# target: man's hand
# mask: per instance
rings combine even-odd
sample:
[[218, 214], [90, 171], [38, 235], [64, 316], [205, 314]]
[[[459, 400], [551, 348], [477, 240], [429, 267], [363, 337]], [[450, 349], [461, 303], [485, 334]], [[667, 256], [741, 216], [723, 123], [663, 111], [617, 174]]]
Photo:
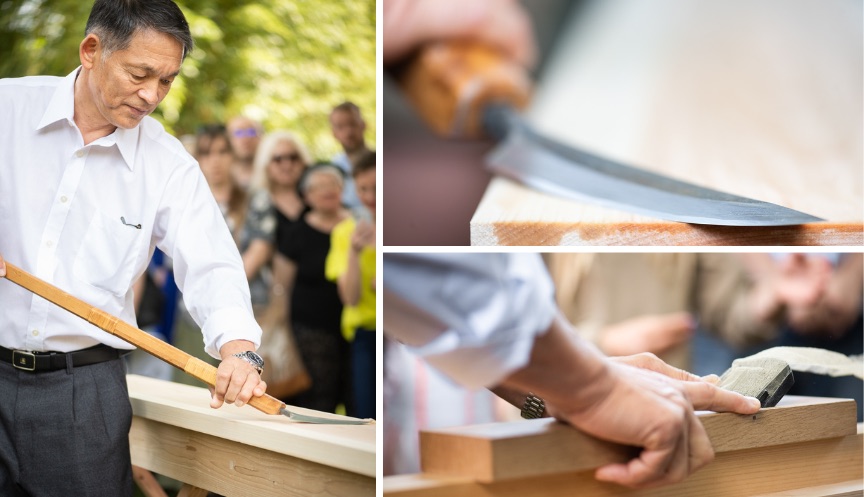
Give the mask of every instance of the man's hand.
[[610, 464], [597, 469], [595, 475], [598, 480], [608, 481], [635, 488], [651, 487], [680, 481], [714, 459], [714, 451], [703, 427], [693, 410], [725, 411], [746, 414], [757, 413], [760, 407], [758, 400], [716, 387], [711, 381], [672, 367], [650, 354], [641, 354], [635, 357], [610, 359], [604, 373], [592, 383], [593, 398], [581, 400], [582, 407], [562, 412], [551, 406], [550, 410], [556, 417], [600, 438], [643, 448], [638, 458], [622, 464]]
[[375, 224], [367, 221], [359, 221], [351, 237], [351, 244], [352, 250], [357, 253], [361, 252], [366, 246], [374, 246], [376, 242], [376, 229]]
[[610, 464], [597, 469], [595, 475], [597, 479], [636, 488], [655, 486], [680, 481], [713, 459], [713, 449], [704, 429], [694, 413], [694, 408], [750, 414], [760, 410], [759, 400], [715, 387], [716, 377], [700, 378], [672, 367], [650, 354], [641, 354], [632, 357], [611, 359], [604, 356], [589, 343], [575, 336], [563, 316], [559, 315], [545, 333], [536, 337], [529, 364], [507, 377], [502, 384], [507, 387], [530, 391], [543, 398], [549, 413], [601, 439], [644, 448], [638, 457], [624, 464]]
[[529, 67], [535, 63], [536, 49], [529, 20], [519, 3], [513, 0], [384, 0], [383, 55], [385, 65], [394, 62], [422, 44], [438, 40], [458, 40], [471, 39], [492, 45], [519, 64]]
[[257, 397], [264, 395], [266, 388], [266, 383], [261, 380], [260, 376], [254, 367], [246, 361], [232, 355], [244, 351], [254, 351], [254, 345], [250, 342], [242, 340], [236, 340], [225, 343], [220, 350], [222, 360], [217, 370], [216, 387], [210, 389], [212, 397], [210, 406], [215, 409], [220, 407], [226, 402], [240, 407], [247, 403], [253, 395]]

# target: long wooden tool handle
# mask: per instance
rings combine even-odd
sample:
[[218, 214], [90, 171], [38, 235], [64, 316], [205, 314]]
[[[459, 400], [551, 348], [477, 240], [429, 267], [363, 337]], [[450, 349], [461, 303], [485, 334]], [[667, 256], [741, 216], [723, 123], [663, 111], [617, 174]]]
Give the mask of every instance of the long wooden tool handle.
[[[180, 369], [210, 386], [215, 388], [217, 369], [211, 365], [178, 349], [115, 317], [26, 272], [6, 261], [7, 274], [6, 278], [39, 296], [84, 319], [103, 330], [126, 341], [164, 361]], [[265, 394], [264, 396], [251, 398], [248, 404], [267, 414], [278, 414], [285, 404], [273, 397]]]
[[444, 136], [476, 138], [483, 136], [482, 114], [485, 107], [490, 103], [504, 103], [516, 109], [523, 109], [528, 102], [532, 84], [526, 70], [494, 49], [476, 42], [453, 41], [432, 43], [424, 47], [402, 67], [397, 69], [397, 78], [407, 98], [435, 131]]

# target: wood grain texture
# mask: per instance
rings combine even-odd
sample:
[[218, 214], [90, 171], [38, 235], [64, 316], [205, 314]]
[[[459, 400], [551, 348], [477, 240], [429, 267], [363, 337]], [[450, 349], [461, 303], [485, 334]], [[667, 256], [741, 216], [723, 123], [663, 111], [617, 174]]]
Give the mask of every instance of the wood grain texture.
[[185, 483], [178, 493], [177, 497], [207, 497], [208, 491]]
[[[127, 375], [127, 382], [134, 415], [141, 418], [215, 437], [221, 440], [236, 442], [252, 447], [260, 453], [271, 452], [374, 478], [375, 474], [375, 425], [317, 425], [295, 422], [283, 416], [271, 416], [252, 410], [227, 405], [215, 410], [209, 407], [210, 396], [207, 389], [158, 380], [135, 375]], [[316, 416], [339, 418], [341, 416], [291, 406], [291, 411]]]
[[861, 497], [864, 493], [864, 483], [860, 480], [853, 480], [839, 483], [775, 492], [768, 494], [763, 494], [753, 497], [853, 497]]
[[248, 445], [223, 438], [135, 416], [130, 433], [131, 455], [134, 464], [201, 489], [215, 492], [226, 497], [245, 497], [252, 495], [267, 497], [299, 497], [312, 495], [349, 497], [375, 495], [375, 478]]
[[449, 497], [560, 497], [576, 495], [588, 495], [600, 497], [741, 497], [809, 488], [861, 479], [864, 474], [864, 439], [859, 431], [856, 435], [719, 453], [714, 461], [682, 482], [669, 486], [643, 490], [633, 490], [595, 480], [592, 470], [504, 481], [487, 484], [472, 481], [467, 478], [411, 475], [384, 478], [384, 495], [390, 497], [429, 497], [445, 495]]
[[[425, 474], [468, 478], [473, 481], [488, 483], [497, 481], [590, 470], [605, 464], [632, 459], [638, 453], [637, 449], [599, 440], [553, 419], [552, 418], [461, 427], [420, 432], [421, 466]], [[856, 434], [856, 406], [853, 400], [787, 396], [775, 408], [767, 408], [752, 416], [727, 413], [699, 412], [699, 418], [706, 430], [716, 453], [795, 443]]]
[[573, 22], [558, 44], [546, 72], [541, 76], [527, 119], [548, 136], [607, 157], [696, 184], [784, 206], [824, 218], [827, 222], [773, 230], [748, 228], [707, 230], [558, 198], [494, 180], [471, 221], [471, 245], [627, 244], [632, 245], [816, 245], [864, 245], [864, 125], [862, 121], [862, 4], [836, 0], [821, 2], [766, 0], [757, 2], [713, 0], [694, 3], [672, 0], [647, 3], [630, 0], [593, 1]]

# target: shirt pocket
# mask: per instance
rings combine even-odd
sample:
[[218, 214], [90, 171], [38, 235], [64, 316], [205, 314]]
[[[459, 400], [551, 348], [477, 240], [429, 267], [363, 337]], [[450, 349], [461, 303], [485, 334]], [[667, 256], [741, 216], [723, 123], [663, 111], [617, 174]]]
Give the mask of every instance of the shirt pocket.
[[125, 295], [131, 286], [141, 239], [143, 235], [141, 228], [124, 224], [118, 217], [114, 219], [97, 212], [92, 218], [80, 245], [74, 262], [73, 271], [74, 276], [94, 287], [111, 293], [119, 297]]

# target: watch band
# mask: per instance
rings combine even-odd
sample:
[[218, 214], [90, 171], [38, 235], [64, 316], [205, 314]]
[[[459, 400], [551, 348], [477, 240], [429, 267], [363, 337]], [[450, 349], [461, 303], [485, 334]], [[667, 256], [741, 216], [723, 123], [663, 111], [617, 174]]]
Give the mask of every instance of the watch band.
[[521, 411], [521, 417], [528, 419], [535, 419], [543, 417], [545, 413], [545, 402], [540, 398], [529, 392], [523, 404]]

